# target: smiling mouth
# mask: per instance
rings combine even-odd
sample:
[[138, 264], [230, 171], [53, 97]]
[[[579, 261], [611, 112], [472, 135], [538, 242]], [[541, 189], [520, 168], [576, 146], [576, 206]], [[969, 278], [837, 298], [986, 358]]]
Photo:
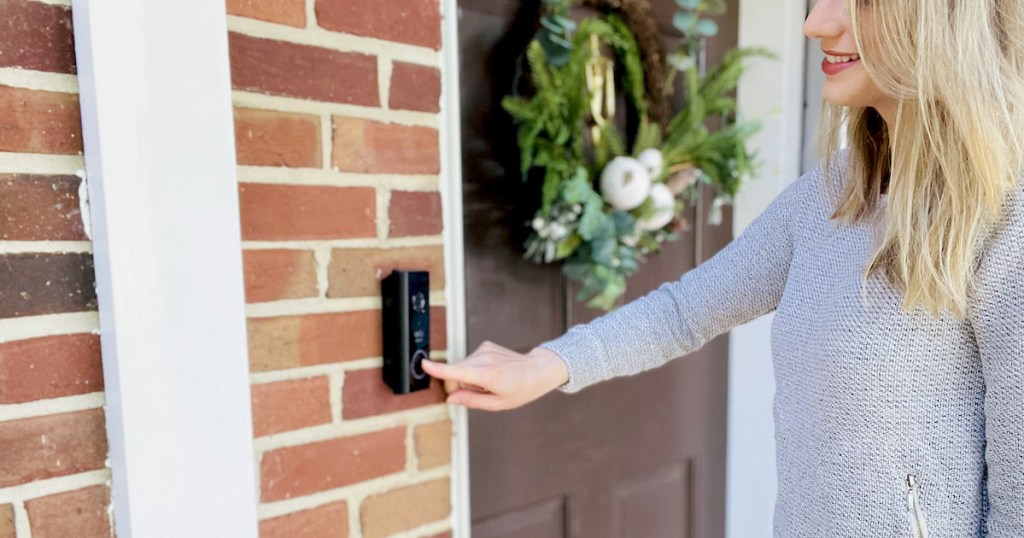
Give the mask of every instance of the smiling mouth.
[[830, 64], [843, 64], [852, 62], [860, 60], [860, 56], [856, 54], [848, 55], [839, 55], [825, 54], [825, 60]]

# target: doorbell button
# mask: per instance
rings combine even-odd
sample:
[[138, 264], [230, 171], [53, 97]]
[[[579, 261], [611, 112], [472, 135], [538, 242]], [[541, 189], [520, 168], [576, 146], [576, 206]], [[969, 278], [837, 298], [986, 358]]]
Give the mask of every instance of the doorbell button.
[[423, 379], [427, 376], [426, 372], [422, 368], [422, 361], [428, 358], [427, 354], [422, 350], [417, 350], [412, 358], [411, 367], [411, 375], [416, 379]]

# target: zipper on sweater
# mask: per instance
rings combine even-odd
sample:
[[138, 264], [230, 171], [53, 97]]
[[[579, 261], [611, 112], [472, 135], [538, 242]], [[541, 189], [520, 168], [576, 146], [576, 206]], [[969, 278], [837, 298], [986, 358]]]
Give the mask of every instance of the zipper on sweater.
[[916, 476], [913, 474], [907, 474], [905, 478], [905, 483], [907, 488], [908, 494], [907, 500], [909, 513], [908, 516], [910, 522], [913, 538], [928, 538], [928, 531], [923, 512], [919, 503]]

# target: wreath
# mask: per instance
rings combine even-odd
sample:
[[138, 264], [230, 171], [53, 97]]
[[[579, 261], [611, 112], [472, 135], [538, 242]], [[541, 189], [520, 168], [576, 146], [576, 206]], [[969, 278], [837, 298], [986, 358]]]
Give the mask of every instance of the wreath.
[[[636, 272], [649, 254], [657, 253], [665, 241], [677, 240], [688, 224], [682, 214], [687, 204], [695, 204], [702, 184], [711, 185], [715, 194], [708, 219], [712, 225], [721, 223], [721, 207], [731, 202], [745, 179], [754, 173], [754, 161], [746, 140], [760, 128], [755, 121], [737, 121], [735, 99], [730, 95], [743, 71], [744, 58], [771, 55], [763, 49], [747, 48], [729, 50], [720, 65], [708, 71], [701, 66], [707, 39], [718, 33], [717, 23], [705, 16], [725, 13], [724, 0], [675, 0], [679, 8], [672, 23], [683, 35], [678, 49], [664, 55], [647, 0], [575, 0], [602, 12], [577, 23], [569, 17], [570, 0], [544, 0], [540, 28], [525, 52], [533, 87], [533, 94], [505, 96], [501, 104], [517, 124], [522, 178], [542, 177], [539, 205], [531, 222], [524, 256], [538, 263], [561, 263], [564, 275], [582, 284], [576, 298], [591, 307], [609, 310], [625, 291], [627, 278]], [[685, 105], [669, 118], [668, 104], [678, 81], [685, 92]], [[625, 123], [616, 109], [620, 91], [633, 116]], [[717, 119], [716, 128], [709, 128], [710, 119]]]

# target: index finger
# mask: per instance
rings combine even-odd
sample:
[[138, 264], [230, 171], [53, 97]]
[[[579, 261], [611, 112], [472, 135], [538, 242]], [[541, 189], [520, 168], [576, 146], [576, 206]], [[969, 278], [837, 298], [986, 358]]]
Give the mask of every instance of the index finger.
[[459, 363], [453, 364], [449, 364], [441, 362], [436, 362], [429, 359], [422, 359], [422, 368], [432, 377], [476, 385], [483, 386], [481, 382], [479, 372], [473, 369], [462, 367]]

